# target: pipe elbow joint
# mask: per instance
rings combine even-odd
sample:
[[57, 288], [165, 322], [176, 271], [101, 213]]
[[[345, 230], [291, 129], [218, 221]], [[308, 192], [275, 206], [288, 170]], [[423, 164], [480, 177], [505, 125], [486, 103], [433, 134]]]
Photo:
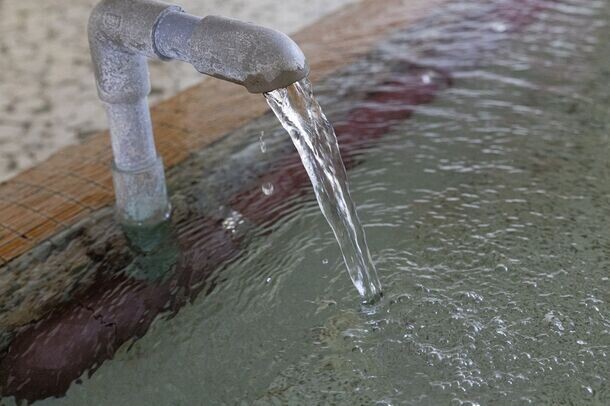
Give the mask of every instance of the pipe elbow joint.
[[164, 15], [173, 11], [181, 11], [180, 7], [154, 1], [103, 0], [93, 9], [88, 22], [88, 37], [98, 92], [101, 99], [108, 103], [124, 104], [133, 103], [148, 95], [150, 88], [146, 58], [162, 57], [155, 48], [154, 36], [157, 24]]

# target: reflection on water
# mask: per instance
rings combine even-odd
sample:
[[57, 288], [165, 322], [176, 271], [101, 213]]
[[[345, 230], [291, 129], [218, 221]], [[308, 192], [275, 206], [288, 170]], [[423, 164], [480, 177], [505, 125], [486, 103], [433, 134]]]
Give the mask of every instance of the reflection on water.
[[[222, 183], [211, 196], [236, 196], [223, 216], [231, 230], [247, 229], [251, 239], [242, 255], [213, 275], [215, 287], [208, 295], [190, 295], [174, 318], [157, 318], [142, 338], [122, 348], [81, 384], [72, 384], [65, 398], [45, 400], [42, 404], [421, 404], [609, 404], [610, 313], [608, 307], [610, 284], [610, 168], [608, 164], [610, 121], [609, 4], [603, 1], [467, 0], [449, 3], [439, 14], [383, 43], [376, 52], [316, 88], [336, 129], [356, 201], [383, 280], [385, 299], [364, 314], [360, 309], [351, 284], [343, 275], [341, 254], [309, 191], [311, 187], [281, 129], [271, 128], [272, 116], [259, 121], [239, 142], [254, 144], [257, 177], [251, 190], [233, 190], [233, 183]], [[181, 247], [190, 246], [185, 264], [208, 262], [221, 247], [240, 246], [239, 231], [232, 240], [209, 232], [204, 243], [197, 237], [216, 226], [212, 220], [194, 218], [177, 230]], [[231, 139], [204, 157], [208, 160], [230, 159], [219, 152], [238, 149]], [[258, 137], [265, 126], [266, 155], [259, 152]], [[184, 166], [184, 178], [193, 178], [199, 166]], [[260, 192], [266, 181], [274, 185], [271, 195]], [[232, 167], [243, 165], [243, 155], [237, 155]], [[201, 277], [190, 271], [180, 281]], [[250, 172], [238, 170], [239, 178]]]

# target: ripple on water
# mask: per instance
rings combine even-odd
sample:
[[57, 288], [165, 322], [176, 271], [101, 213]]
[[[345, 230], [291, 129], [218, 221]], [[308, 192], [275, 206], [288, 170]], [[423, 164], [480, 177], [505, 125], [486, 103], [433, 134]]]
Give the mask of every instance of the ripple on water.
[[317, 90], [336, 125], [353, 105], [334, 97], [364, 87], [374, 95], [389, 94], [393, 82], [379, 86], [372, 78], [390, 76], [392, 63], [409, 58], [434, 69], [421, 71], [417, 83], [433, 82], [440, 71], [449, 71], [455, 83], [432, 103], [413, 107], [411, 120], [400, 119], [383, 139], [352, 152], [364, 159], [350, 173], [351, 184], [384, 288], [385, 298], [376, 306], [360, 308], [333, 237], [310, 196], [302, 208], [261, 231], [245, 255], [223, 271], [223, 282], [208, 296], [199, 298], [170, 320], [158, 321], [146, 336], [118, 354], [81, 385], [74, 385], [62, 403], [82, 404], [102, 396], [106, 401], [131, 399], [137, 387], [138, 402], [188, 402], [276, 404], [609, 404], [610, 313], [608, 307], [610, 256], [608, 137], [608, 29], [609, 3], [601, 1], [467, 0], [451, 2], [435, 16], [385, 42], [372, 57], [363, 59]]

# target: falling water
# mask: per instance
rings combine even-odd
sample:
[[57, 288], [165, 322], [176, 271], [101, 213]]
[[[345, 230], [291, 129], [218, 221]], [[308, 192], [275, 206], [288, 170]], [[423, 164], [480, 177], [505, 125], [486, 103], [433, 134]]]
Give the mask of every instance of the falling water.
[[330, 225], [339, 244], [351, 279], [362, 298], [369, 303], [374, 301], [381, 295], [381, 286], [367, 244], [364, 232], [349, 192], [346, 171], [340, 153], [337, 140], [332, 126], [323, 113], [320, 106], [314, 98], [310, 81], [306, 78], [290, 86], [265, 94], [268, 103], [273, 111], [289, 134], [299, 154], [313, 186], [318, 203], [322, 212]]

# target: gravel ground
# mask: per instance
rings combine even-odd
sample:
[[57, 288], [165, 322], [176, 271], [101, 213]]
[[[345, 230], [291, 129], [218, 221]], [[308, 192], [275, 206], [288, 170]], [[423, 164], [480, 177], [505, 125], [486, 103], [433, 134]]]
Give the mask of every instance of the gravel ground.
[[[86, 24], [89, 13], [97, 0], [0, 0], [0, 181], [5, 180], [19, 172], [40, 162], [62, 147], [75, 143], [106, 127], [105, 115], [96, 94], [86, 35]], [[353, 0], [182, 0], [177, 2], [190, 12], [199, 15], [218, 14], [247, 20], [289, 32], [293, 32], [323, 15]], [[185, 64], [154, 61], [151, 65], [151, 103], [164, 99], [201, 80], [202, 76]]]

